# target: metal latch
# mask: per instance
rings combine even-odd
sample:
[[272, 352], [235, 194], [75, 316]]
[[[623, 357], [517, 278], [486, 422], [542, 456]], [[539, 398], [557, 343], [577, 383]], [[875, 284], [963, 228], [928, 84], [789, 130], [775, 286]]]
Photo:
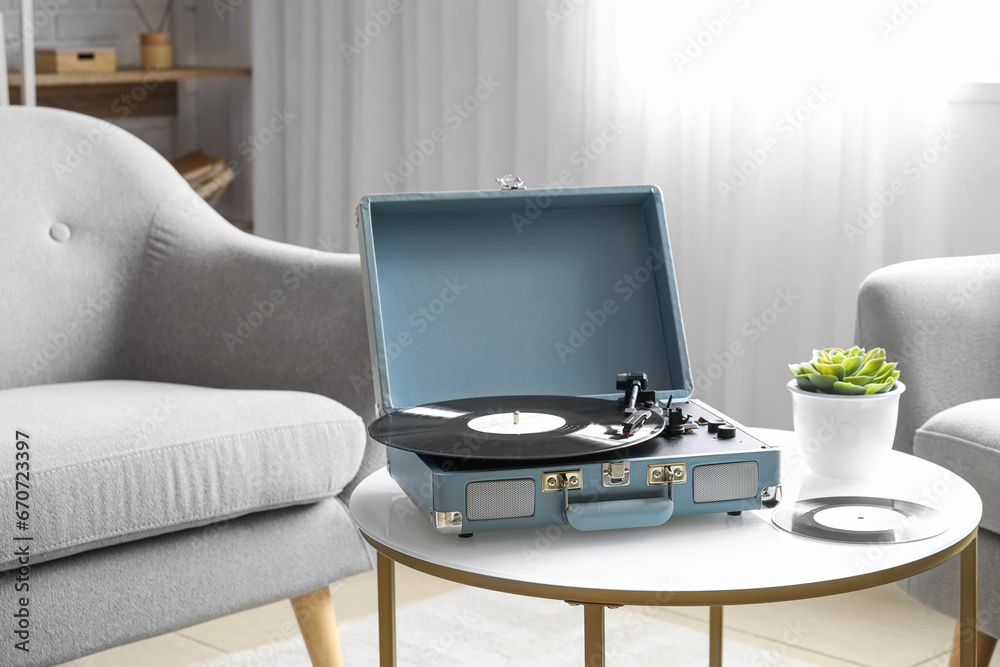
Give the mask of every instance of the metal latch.
[[510, 174], [502, 176], [495, 179], [500, 185], [502, 190], [513, 190], [526, 189], [523, 180], [519, 177]]
[[626, 461], [612, 462], [604, 463], [602, 467], [602, 482], [605, 487], [623, 486], [629, 484], [630, 472], [630, 461]]
[[565, 486], [565, 490], [575, 490], [582, 489], [582, 469], [569, 469], [565, 470], [547, 471], [542, 473], [542, 491], [545, 493], [562, 491]]
[[661, 485], [669, 482], [678, 483], [685, 483], [687, 480], [686, 467], [686, 463], [659, 464], [653, 464], [648, 466], [647, 471], [647, 485]]

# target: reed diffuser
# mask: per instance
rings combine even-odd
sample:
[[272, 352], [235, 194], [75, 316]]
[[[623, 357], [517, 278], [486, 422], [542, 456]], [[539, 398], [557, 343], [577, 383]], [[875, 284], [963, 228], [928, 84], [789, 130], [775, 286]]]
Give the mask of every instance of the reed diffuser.
[[173, 54], [172, 45], [169, 33], [165, 32], [166, 24], [172, 8], [173, 0], [168, 0], [163, 13], [155, 29], [137, 0], [130, 0], [144, 26], [146, 31], [140, 34], [141, 64], [143, 69], [154, 70], [171, 69], [173, 65]]

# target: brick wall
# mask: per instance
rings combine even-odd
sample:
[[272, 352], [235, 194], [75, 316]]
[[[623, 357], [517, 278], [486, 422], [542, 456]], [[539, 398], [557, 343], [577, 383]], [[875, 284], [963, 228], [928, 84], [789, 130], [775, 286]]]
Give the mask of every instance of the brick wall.
[[[34, 18], [37, 48], [99, 46], [116, 48], [119, 67], [136, 67], [140, 65], [139, 33], [146, 30], [129, 0], [34, 0]], [[19, 68], [20, 59], [19, 36], [20, 17], [18, 0], [0, 0], [0, 7], [3, 11], [7, 35], [7, 53], [9, 66]], [[138, 0], [154, 27], [166, 7], [166, 0]], [[168, 19], [167, 31], [171, 31], [173, 27]]]

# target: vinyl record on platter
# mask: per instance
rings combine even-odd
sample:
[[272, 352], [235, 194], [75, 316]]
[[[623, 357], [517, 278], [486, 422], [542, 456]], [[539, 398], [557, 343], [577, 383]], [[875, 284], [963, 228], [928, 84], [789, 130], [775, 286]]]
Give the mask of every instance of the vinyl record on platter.
[[913, 502], [887, 498], [859, 496], [817, 498], [804, 500], [777, 509], [772, 516], [772, 522], [780, 528], [797, 535], [832, 541], [854, 543], [898, 543], [914, 541], [936, 536], [947, 530], [947, 525], [938, 510]]
[[623, 435], [622, 423], [626, 416], [623, 406], [613, 400], [579, 397], [534, 395], [472, 398], [440, 402], [401, 410], [382, 417], [371, 424], [368, 431], [375, 440], [392, 447], [421, 454], [447, 458], [508, 460], [521, 459], [553, 459], [599, 453], [637, 444], [655, 437], [665, 428], [662, 416], [653, 411], [633, 435]]

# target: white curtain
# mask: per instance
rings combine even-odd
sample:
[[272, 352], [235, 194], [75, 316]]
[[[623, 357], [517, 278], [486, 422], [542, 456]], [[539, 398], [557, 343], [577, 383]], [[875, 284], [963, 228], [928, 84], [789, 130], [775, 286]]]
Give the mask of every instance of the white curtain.
[[958, 82], [998, 80], [995, 34], [1000, 3], [968, 0], [948, 3], [847, 1], [835, 3], [741, 0], [706, 3], [583, 0], [496, 2], [294, 0], [283, 3], [253, 3], [254, 123], [259, 141], [253, 153], [255, 226], [262, 236], [330, 250], [356, 251], [353, 207], [362, 195], [374, 192], [496, 188], [494, 177], [514, 172], [530, 186], [656, 183], [663, 189], [697, 395], [747, 424], [790, 426], [787, 363], [805, 359], [814, 347], [852, 344], [857, 287], [870, 271], [896, 261], [949, 254], [962, 220], [948, 219], [950, 176], [957, 143], [977, 141], [950, 128], [944, 101]]

